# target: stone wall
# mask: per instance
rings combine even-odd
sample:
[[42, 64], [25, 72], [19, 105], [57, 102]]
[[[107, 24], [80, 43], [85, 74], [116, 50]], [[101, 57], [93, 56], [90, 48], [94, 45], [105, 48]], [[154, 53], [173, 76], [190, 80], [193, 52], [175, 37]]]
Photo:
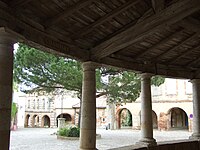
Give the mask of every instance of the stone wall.
[[149, 147], [148, 147], [141, 145], [142, 146], [138, 145], [133, 145], [117, 148], [111, 149], [114, 150], [200, 150], [200, 141], [194, 140], [179, 140], [175, 141], [159, 142], [158, 141], [157, 146]]

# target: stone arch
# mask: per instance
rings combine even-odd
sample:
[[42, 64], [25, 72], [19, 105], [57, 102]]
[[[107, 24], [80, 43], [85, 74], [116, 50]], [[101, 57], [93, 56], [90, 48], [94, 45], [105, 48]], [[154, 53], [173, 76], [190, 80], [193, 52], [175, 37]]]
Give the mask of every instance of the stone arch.
[[117, 128], [119, 129], [125, 127], [132, 127], [132, 115], [130, 111], [130, 110], [127, 109], [127, 108], [123, 108], [119, 110], [118, 111], [116, 116], [118, 117], [116, 118], [117, 124]]
[[154, 129], [158, 129], [158, 118], [156, 113], [154, 113], [156, 112], [152, 110], [152, 119], [153, 127]]
[[33, 114], [32, 121], [32, 127], [38, 127], [39, 125], [39, 116], [35, 114], [34, 116]]
[[41, 127], [50, 127], [50, 117], [48, 115], [44, 115], [42, 118]]
[[58, 118], [65, 118], [65, 123], [67, 124], [71, 124], [72, 122], [72, 116], [70, 114], [66, 113], [61, 113], [63, 114], [58, 115], [56, 119], [57, 123], [57, 128], [58, 126]]
[[[157, 115], [153, 109], [152, 112], [152, 125], [154, 129], [158, 129], [158, 119]], [[140, 120], [140, 127], [141, 125], [141, 111], [139, 112]]]
[[25, 122], [24, 127], [29, 127], [29, 125], [30, 115], [28, 113], [25, 118]]
[[175, 107], [171, 108], [168, 112], [168, 121], [169, 119], [168, 125], [169, 130], [170, 128], [177, 129], [188, 129], [188, 117], [185, 111], [181, 108], [177, 107]]

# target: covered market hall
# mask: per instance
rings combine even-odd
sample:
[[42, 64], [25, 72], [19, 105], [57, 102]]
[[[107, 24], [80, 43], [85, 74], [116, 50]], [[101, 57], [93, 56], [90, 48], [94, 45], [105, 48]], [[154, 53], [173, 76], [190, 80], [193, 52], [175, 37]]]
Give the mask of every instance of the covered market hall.
[[[12, 90], [13, 64], [13, 44], [17, 42], [25, 43], [30, 46], [62, 56], [75, 59], [82, 62], [83, 72], [83, 94], [80, 141], [80, 150], [94, 150], [99, 148], [96, 145], [96, 100], [95, 69], [101, 66], [110, 66], [135, 71], [141, 74], [141, 138], [138, 143], [141, 147], [136, 148], [130, 147], [126, 149], [130, 149], [183, 150], [200, 150], [200, 145], [199, 141], [200, 137], [200, 0], [61, 0], [0, 0], [0, 150], [8, 150], [10, 143], [10, 128], [11, 112]], [[166, 77], [186, 79], [190, 79], [193, 85], [193, 132], [189, 138], [183, 141], [175, 141], [163, 144], [157, 143], [153, 135], [152, 119], [151, 114], [152, 110], [150, 81], [151, 77], [156, 75], [160, 75]]]

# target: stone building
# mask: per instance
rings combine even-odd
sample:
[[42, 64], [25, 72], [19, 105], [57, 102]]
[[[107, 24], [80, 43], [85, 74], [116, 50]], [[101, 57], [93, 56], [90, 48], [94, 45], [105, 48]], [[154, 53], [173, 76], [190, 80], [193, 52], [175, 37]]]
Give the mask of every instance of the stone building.
[[[179, 129], [187, 129], [191, 130], [192, 121], [193, 117], [192, 90], [192, 85], [188, 80], [184, 80], [172, 79], [166, 78], [164, 84], [163, 84], [159, 87], [151, 86], [152, 92], [152, 116], [153, 128], [156, 129], [162, 130]], [[127, 111], [131, 115], [132, 121], [131, 127], [134, 129], [140, 129], [141, 121], [141, 99], [140, 97], [133, 103], [129, 103], [121, 105], [117, 107], [116, 108], [116, 128], [121, 128], [123, 127], [122, 122], [122, 116], [123, 112]]]
[[[24, 127], [57, 127], [58, 125], [58, 118], [65, 118], [66, 125], [67, 124], [73, 124], [77, 125], [79, 116], [80, 101], [78, 98], [74, 98], [73, 94], [68, 92], [65, 93], [60, 95], [58, 94], [48, 94], [44, 92], [39, 92], [41, 93], [25, 94], [26, 95], [19, 97], [25, 101], [25, 114]], [[97, 113], [97, 126], [101, 126], [105, 123], [106, 99], [105, 97], [101, 97], [97, 99], [97, 105], [96, 109]]]

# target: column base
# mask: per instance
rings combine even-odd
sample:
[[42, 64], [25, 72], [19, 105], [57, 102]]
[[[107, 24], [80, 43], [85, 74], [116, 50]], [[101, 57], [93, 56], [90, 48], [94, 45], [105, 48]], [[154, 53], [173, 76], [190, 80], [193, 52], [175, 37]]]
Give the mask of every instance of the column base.
[[144, 138], [142, 139], [138, 142], [136, 142], [137, 145], [148, 146], [146, 147], [156, 146], [157, 144], [156, 140], [153, 138]]
[[93, 149], [81, 148], [78, 150], [99, 150], [97, 148]]
[[191, 139], [195, 139], [193, 140], [197, 139], [195, 140], [200, 140], [200, 133], [194, 133], [188, 138]]

